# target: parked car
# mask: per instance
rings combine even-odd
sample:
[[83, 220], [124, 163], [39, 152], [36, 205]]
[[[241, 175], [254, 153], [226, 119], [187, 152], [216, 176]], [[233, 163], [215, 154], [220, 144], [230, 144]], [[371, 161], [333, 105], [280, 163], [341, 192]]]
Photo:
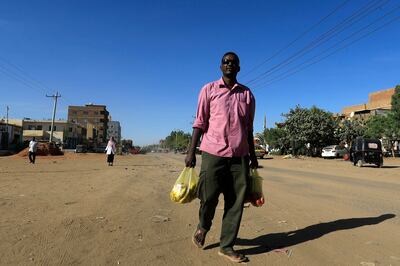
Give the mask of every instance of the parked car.
[[260, 158], [261, 160], [267, 153], [267, 152], [263, 147], [259, 145], [255, 145], [255, 151], [256, 157]]
[[76, 153], [86, 153], [87, 151], [87, 147], [84, 145], [76, 145], [75, 152]]
[[95, 147], [91, 150], [95, 153], [105, 153], [106, 146], [98, 146], [96, 147]]
[[383, 158], [382, 145], [380, 139], [366, 139], [361, 137], [357, 137], [351, 144], [350, 153], [350, 162], [351, 160], [355, 166], [362, 167], [365, 163], [374, 164], [378, 167], [381, 167], [383, 164]]
[[324, 147], [322, 150], [321, 156], [324, 158], [336, 158], [343, 157], [348, 151], [347, 149], [338, 145], [329, 145], [331, 146]]

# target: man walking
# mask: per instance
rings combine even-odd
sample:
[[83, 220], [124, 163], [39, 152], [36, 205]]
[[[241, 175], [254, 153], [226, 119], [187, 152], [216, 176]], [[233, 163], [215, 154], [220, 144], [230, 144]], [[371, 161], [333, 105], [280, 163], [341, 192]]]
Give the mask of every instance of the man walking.
[[30, 163], [35, 164], [36, 153], [37, 149], [38, 142], [36, 142], [35, 137], [33, 137], [29, 144], [29, 159]]
[[255, 168], [259, 166], [254, 150], [253, 123], [255, 111], [255, 99], [249, 88], [237, 82], [237, 74], [240, 70], [240, 63], [239, 58], [234, 52], [227, 52], [222, 58], [220, 68], [222, 72], [222, 79], [206, 84], [200, 91], [196, 117], [193, 127], [193, 134], [190, 148], [185, 160], [186, 167], [194, 167], [196, 163], [195, 153], [197, 144], [202, 136], [200, 148], [202, 152], [202, 161], [198, 191], [198, 196], [200, 200], [199, 223], [192, 239], [193, 243], [200, 248], [204, 247], [206, 234], [210, 230], [218, 202], [218, 198], [221, 192], [224, 196], [224, 211], [221, 230], [219, 255], [223, 256], [234, 262], [242, 262], [248, 260], [245, 256], [236, 252], [233, 248], [239, 229], [242, 215], [248, 176], [250, 167]]

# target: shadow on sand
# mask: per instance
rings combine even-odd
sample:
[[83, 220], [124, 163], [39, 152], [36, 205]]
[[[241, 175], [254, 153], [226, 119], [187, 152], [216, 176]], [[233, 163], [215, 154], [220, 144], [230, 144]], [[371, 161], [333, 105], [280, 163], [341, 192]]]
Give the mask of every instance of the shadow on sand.
[[[256, 246], [249, 248], [241, 249], [240, 252], [246, 255], [252, 255], [266, 253], [273, 250], [292, 246], [319, 238], [329, 233], [341, 230], [346, 230], [364, 226], [378, 224], [386, 220], [397, 216], [394, 214], [384, 214], [379, 216], [375, 217], [341, 219], [330, 222], [316, 224], [298, 230], [280, 233], [273, 233], [260, 236], [253, 239], [244, 239], [238, 238], [236, 242], [237, 245], [246, 246]], [[205, 247], [205, 249], [211, 249], [219, 246], [219, 242]]]

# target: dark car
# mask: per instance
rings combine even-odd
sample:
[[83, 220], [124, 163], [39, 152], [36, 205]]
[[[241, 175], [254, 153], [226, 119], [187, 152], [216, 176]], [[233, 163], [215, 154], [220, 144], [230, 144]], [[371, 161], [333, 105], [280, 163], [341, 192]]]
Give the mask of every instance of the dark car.
[[97, 153], [105, 153], [106, 146], [99, 146], [92, 148], [92, 152]]
[[87, 147], [84, 145], [76, 145], [75, 152], [76, 153], [86, 153], [87, 151]]
[[359, 137], [352, 141], [350, 151], [350, 162], [351, 160], [355, 166], [362, 167], [365, 163], [374, 164], [378, 167], [381, 167], [383, 164], [383, 158], [382, 145], [380, 139], [370, 139]]

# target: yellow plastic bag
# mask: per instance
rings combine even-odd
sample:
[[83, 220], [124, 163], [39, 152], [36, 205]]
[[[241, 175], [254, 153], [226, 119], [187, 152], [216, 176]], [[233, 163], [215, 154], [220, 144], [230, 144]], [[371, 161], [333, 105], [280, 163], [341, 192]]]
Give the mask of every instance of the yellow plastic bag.
[[180, 203], [189, 203], [198, 196], [196, 194], [199, 178], [193, 167], [185, 167], [179, 176], [174, 185], [170, 193], [170, 197], [173, 202]]
[[253, 206], [259, 207], [263, 205], [265, 201], [262, 189], [262, 185], [263, 179], [258, 173], [257, 169], [250, 169], [250, 176], [246, 196], [246, 202], [250, 202]]

